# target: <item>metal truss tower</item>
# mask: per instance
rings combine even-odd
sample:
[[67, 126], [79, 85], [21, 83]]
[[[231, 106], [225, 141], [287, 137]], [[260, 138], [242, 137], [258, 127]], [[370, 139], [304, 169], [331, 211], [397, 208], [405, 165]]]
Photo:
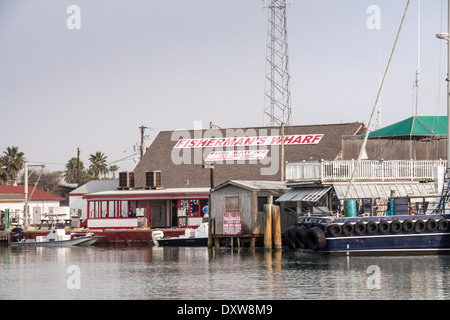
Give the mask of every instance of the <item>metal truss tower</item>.
[[288, 50], [287, 23], [286, 6], [286, 0], [269, 0], [268, 28], [266, 54], [266, 71], [265, 86], [264, 115], [263, 126], [278, 126], [282, 124], [291, 125], [291, 110], [290, 87], [289, 61]]

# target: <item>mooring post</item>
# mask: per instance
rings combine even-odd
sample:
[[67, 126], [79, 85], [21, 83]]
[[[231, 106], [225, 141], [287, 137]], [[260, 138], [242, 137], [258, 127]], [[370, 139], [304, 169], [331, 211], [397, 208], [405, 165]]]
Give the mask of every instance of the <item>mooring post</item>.
[[265, 250], [271, 250], [272, 248], [272, 209], [273, 197], [269, 195], [268, 200], [268, 204], [264, 205], [265, 217], [265, 225], [264, 242], [264, 246]]
[[272, 205], [272, 213], [274, 240], [274, 246], [275, 250], [281, 250], [282, 248], [281, 226], [280, 217], [280, 207], [275, 205]]

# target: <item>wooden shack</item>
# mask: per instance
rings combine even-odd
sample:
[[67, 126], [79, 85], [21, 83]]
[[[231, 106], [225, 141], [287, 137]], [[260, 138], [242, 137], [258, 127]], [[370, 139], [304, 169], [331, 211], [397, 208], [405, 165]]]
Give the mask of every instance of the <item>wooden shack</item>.
[[[211, 206], [212, 232], [216, 245], [223, 239], [237, 237], [241, 242], [248, 242], [254, 246], [256, 241], [263, 238], [265, 229], [264, 209], [264, 205], [268, 203], [270, 195], [275, 199], [290, 190], [283, 181], [252, 181], [230, 180], [214, 188], [211, 193]], [[283, 230], [292, 225], [297, 217], [282, 210], [281, 215], [281, 229]], [[228, 218], [231, 222], [227, 221]]]

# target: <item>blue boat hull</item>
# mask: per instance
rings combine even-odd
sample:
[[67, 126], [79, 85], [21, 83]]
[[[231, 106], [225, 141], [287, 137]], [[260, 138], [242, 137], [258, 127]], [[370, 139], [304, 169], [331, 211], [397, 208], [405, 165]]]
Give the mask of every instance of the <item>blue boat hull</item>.
[[450, 254], [450, 231], [449, 216], [437, 215], [420, 215], [414, 216], [370, 217], [346, 218], [303, 218], [298, 220], [295, 226], [285, 230], [285, 238], [289, 248], [322, 253], [354, 255], [359, 254], [372, 254], [376, 255], [395, 254]]

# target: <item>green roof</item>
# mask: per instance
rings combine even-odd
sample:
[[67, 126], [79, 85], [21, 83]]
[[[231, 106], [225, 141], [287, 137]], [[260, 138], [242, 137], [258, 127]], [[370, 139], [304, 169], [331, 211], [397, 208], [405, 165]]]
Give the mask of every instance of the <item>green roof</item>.
[[382, 138], [405, 139], [413, 138], [417, 139], [434, 137], [437, 138], [447, 138], [447, 116], [414, 116], [391, 125], [369, 133], [369, 138]]

